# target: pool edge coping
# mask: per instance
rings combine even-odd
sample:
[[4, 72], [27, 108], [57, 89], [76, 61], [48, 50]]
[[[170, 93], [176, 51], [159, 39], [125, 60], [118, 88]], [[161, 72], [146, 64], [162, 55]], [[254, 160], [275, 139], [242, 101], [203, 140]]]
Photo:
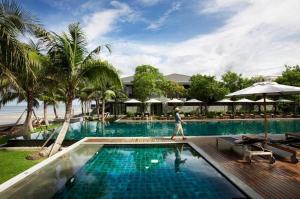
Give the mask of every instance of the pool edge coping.
[[73, 144], [68, 147], [64, 148], [60, 151], [54, 155], [46, 159], [24, 171], [15, 176], [1, 184], [0, 185], [0, 193], [1, 193], [12, 186], [13, 186], [20, 181], [47, 165], [54, 161], [68, 152], [74, 149], [85, 141], [88, 138], [84, 138], [80, 140]]
[[71, 151], [77, 147], [82, 144], [99, 144], [103, 145], [107, 144], [124, 145], [155, 144], [187, 144], [198, 153], [213, 167], [241, 192], [247, 196], [251, 198], [259, 198], [257, 199], [264, 198], [260, 195], [249, 186], [247, 185], [235, 176], [229, 172], [228, 172], [208, 154], [196, 145], [190, 141], [184, 140], [176, 140], [176, 142], [169, 140], [171, 141], [158, 142], [160, 141], [140, 142], [138, 143], [133, 141], [131, 142], [92, 142], [86, 142], [87, 140], [92, 139], [96, 139], [99, 137], [85, 137], [72, 145], [66, 148], [52, 156], [39, 163], [8, 180], [0, 185], [0, 193], [8, 189], [16, 184], [25, 178], [49, 164], [65, 154]]

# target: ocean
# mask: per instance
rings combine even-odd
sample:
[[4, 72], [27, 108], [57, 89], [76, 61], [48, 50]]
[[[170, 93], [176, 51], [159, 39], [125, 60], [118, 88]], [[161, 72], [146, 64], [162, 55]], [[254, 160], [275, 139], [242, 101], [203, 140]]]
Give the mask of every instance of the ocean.
[[[26, 109], [26, 105], [6, 105], [8, 106], [1, 107], [0, 110], [0, 125], [9, 124], [15, 123], [20, 116], [24, 111]], [[59, 104], [57, 108], [56, 107], [58, 115], [61, 118], [63, 118], [65, 113], [65, 105], [63, 104]], [[42, 118], [43, 116], [43, 104], [41, 104], [39, 108], [35, 108], [35, 112], [37, 116], [37, 117]], [[53, 119], [54, 117], [53, 106], [48, 105], [48, 115], [49, 119]], [[74, 114], [80, 114], [81, 112], [81, 106], [79, 105], [73, 105], [73, 110]], [[26, 115], [27, 114], [24, 114], [21, 121], [20, 120], [21, 123], [24, 122]]]

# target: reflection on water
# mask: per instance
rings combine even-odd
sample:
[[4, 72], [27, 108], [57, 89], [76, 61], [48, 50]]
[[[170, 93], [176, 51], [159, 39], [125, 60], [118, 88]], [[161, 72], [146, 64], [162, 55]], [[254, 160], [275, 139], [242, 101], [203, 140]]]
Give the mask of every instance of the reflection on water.
[[174, 163], [175, 167], [175, 172], [177, 172], [175, 173], [180, 172], [180, 165], [185, 163], [187, 159], [188, 158], [183, 159], [181, 158], [181, 154], [183, 150], [183, 146], [185, 145], [183, 145], [175, 147], [175, 159]]

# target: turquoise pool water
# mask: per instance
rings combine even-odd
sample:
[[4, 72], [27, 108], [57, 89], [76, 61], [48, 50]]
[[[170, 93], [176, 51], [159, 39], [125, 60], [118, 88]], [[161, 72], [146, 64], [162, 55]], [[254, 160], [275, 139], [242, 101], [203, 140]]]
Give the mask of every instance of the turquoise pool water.
[[173, 145], [106, 145], [99, 150], [96, 154], [75, 173], [53, 197], [66, 199], [71, 198], [146, 198], [164, 199], [167, 198], [173, 199], [182, 198], [188, 199], [201, 198], [246, 198], [246, 196], [232, 184], [195, 151], [188, 145]]
[[[129, 123], [121, 122], [117, 122], [109, 124], [105, 126], [98, 122], [82, 122], [80, 123], [75, 123], [71, 125], [66, 136], [66, 140], [78, 140], [85, 137], [152, 137], [171, 136], [174, 128], [174, 122], [127, 122]], [[262, 133], [264, 132], [264, 128], [263, 121], [253, 120], [241, 120], [237, 121], [227, 121], [189, 122], [183, 126], [185, 134], [188, 136], [198, 136], [221, 135], [255, 134]], [[300, 132], [300, 120], [272, 120], [268, 122], [269, 130], [270, 134], [281, 134], [287, 132]]]

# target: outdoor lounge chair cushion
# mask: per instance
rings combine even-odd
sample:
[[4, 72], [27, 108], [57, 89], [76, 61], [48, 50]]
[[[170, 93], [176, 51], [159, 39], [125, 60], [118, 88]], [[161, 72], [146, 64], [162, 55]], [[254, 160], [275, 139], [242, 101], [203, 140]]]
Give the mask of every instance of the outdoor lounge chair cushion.
[[241, 144], [246, 145], [254, 144], [260, 142], [260, 143], [265, 141], [264, 140], [263, 138], [254, 138], [243, 136], [242, 139], [240, 139], [233, 141], [237, 144]]

